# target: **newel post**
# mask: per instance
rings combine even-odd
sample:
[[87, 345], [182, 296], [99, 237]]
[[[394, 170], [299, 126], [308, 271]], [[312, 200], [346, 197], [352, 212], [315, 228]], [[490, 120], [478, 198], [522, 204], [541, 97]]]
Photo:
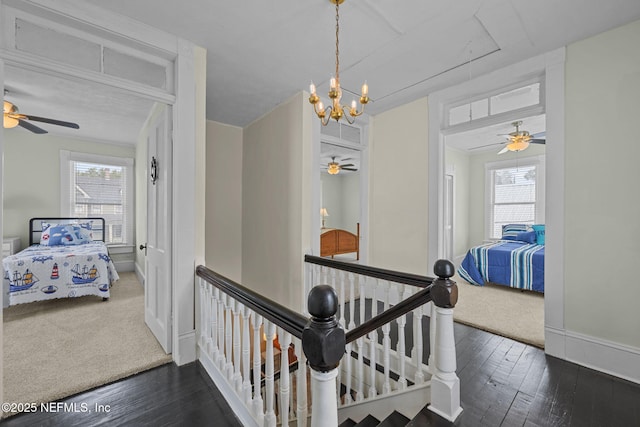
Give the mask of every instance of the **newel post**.
[[308, 311], [312, 317], [302, 333], [302, 346], [311, 370], [311, 387], [313, 403], [313, 409], [311, 419], [311, 427], [337, 427], [338, 423], [336, 387], [336, 379], [338, 372], [338, 365], [345, 351], [345, 333], [338, 323], [335, 316], [338, 308], [338, 297], [334, 289], [328, 285], [318, 285], [311, 290], [308, 296]]
[[436, 324], [435, 349], [431, 350], [435, 355], [434, 359], [435, 365], [431, 382], [431, 403], [427, 408], [450, 421], [454, 421], [462, 411], [460, 404], [460, 386], [456, 371], [456, 354], [453, 324], [453, 310], [458, 298], [458, 291], [456, 283], [450, 279], [455, 273], [455, 266], [449, 260], [437, 260], [434, 266], [434, 274], [439, 277], [433, 281], [431, 293], [435, 309]]

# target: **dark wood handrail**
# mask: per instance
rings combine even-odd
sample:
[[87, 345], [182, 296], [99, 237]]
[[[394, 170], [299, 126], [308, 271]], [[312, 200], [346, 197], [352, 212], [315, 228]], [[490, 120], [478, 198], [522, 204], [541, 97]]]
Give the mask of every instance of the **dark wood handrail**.
[[427, 287], [414, 295], [400, 302], [394, 306], [386, 310], [346, 333], [346, 343], [350, 343], [380, 327], [415, 309], [432, 300], [431, 287]]
[[376, 278], [423, 288], [430, 286], [435, 279], [430, 277], [407, 273], [390, 270], [347, 262], [341, 261], [309, 255], [305, 255], [305, 262], [337, 269]]
[[200, 265], [196, 268], [196, 275], [202, 278], [233, 298], [251, 309], [271, 322], [282, 328], [297, 338], [302, 339], [302, 332], [308, 322], [308, 318], [278, 303], [255, 292], [215, 272], [204, 266]]

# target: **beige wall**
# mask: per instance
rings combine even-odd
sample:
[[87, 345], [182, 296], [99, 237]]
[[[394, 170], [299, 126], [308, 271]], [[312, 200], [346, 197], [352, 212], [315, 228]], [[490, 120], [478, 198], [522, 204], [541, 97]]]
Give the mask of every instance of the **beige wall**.
[[28, 222], [31, 217], [60, 216], [61, 212], [60, 189], [60, 150], [133, 158], [135, 154], [135, 147], [116, 146], [82, 140], [60, 137], [49, 134], [37, 135], [19, 128], [5, 130], [4, 159], [4, 195], [3, 199], [4, 237], [20, 237], [22, 249], [28, 246]]
[[428, 205], [427, 196], [428, 176], [427, 172], [428, 150], [428, 103], [426, 97], [376, 116], [372, 120], [370, 138], [370, 147], [369, 228], [370, 232], [369, 249], [369, 264], [378, 267], [432, 276], [432, 266], [427, 266], [427, 232], [428, 222], [427, 209]]
[[206, 218], [205, 229], [206, 243], [205, 258], [207, 267], [237, 282], [242, 283], [242, 183], [243, 129], [211, 121], [207, 121], [206, 169]]
[[640, 39], [640, 20], [630, 24], [568, 46], [566, 60], [565, 225], [565, 325], [567, 330], [635, 347], [640, 349], [640, 311], [638, 305], [640, 294], [635, 266], [640, 258], [640, 191], [636, 188], [640, 182], [638, 125], [640, 116], [640, 51], [637, 46]]
[[312, 155], [311, 106], [301, 91], [292, 98], [245, 128], [243, 142], [242, 193], [242, 278], [243, 284], [268, 297], [293, 309], [300, 310], [303, 284], [303, 255], [310, 248], [311, 234], [311, 201]]

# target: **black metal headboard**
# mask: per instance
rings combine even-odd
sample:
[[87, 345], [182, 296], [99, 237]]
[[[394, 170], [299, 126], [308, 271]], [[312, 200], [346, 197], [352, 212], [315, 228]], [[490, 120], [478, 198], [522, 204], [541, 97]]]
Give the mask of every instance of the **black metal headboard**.
[[80, 223], [89, 221], [93, 221], [92, 231], [93, 239], [96, 240], [105, 241], [105, 220], [101, 217], [85, 217], [81, 218], [75, 217], [40, 217], [36, 218], [31, 218], [29, 222], [29, 247], [35, 243], [39, 243], [42, 229], [42, 222], [66, 224]]

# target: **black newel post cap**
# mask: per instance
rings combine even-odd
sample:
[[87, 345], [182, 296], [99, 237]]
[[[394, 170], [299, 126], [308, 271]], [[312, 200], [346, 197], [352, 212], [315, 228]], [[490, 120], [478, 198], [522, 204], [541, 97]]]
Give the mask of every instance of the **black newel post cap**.
[[439, 277], [433, 281], [431, 293], [433, 301], [436, 306], [444, 308], [453, 308], [457, 302], [458, 298], [458, 290], [455, 281], [450, 279], [455, 273], [455, 265], [449, 261], [444, 259], [440, 259], [435, 262], [434, 267], [434, 274]]
[[304, 352], [311, 368], [317, 371], [326, 372], [337, 367], [345, 351], [345, 332], [339, 325], [335, 316], [338, 309], [338, 297], [336, 292], [330, 285], [318, 285], [311, 290], [308, 296], [308, 308], [311, 318], [302, 333], [302, 344]]

